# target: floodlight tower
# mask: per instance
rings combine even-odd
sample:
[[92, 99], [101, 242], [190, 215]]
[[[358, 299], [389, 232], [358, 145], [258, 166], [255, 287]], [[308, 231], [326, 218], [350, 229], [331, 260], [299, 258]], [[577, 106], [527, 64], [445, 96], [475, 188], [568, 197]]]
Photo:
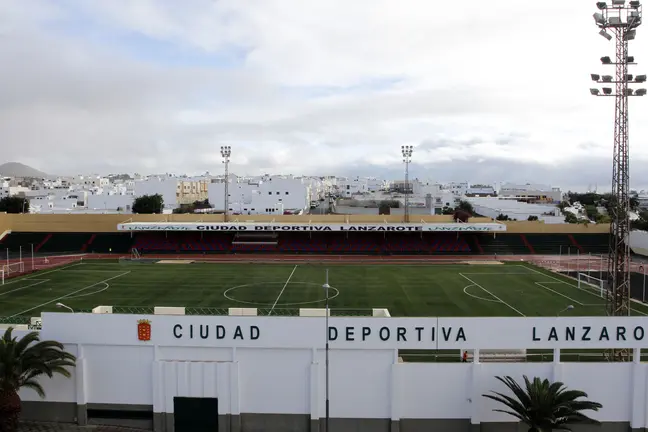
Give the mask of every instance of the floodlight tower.
[[410, 220], [409, 197], [410, 190], [409, 185], [409, 164], [410, 164], [413, 152], [413, 146], [409, 145], [405, 145], [401, 147], [403, 159], [404, 164], [405, 162], [405, 187], [404, 220], [405, 223], [409, 223]]
[[225, 174], [224, 195], [224, 203], [225, 207], [224, 212], [224, 222], [228, 222], [229, 206], [229, 165], [231, 153], [231, 146], [221, 146], [220, 150], [223, 161], [225, 168]]
[[[607, 315], [612, 316], [630, 316], [630, 300], [629, 296], [630, 282], [630, 255], [628, 238], [630, 229], [629, 212], [630, 208], [629, 193], [629, 147], [628, 124], [628, 97], [633, 96], [645, 96], [646, 89], [634, 90], [627, 85], [631, 83], [646, 83], [646, 75], [636, 75], [628, 74], [628, 65], [635, 65], [634, 57], [628, 55], [628, 42], [634, 39], [642, 18], [642, 9], [640, 1], [631, 1], [626, 5], [625, 0], [611, 0], [611, 2], [596, 2], [599, 12], [593, 14], [594, 19], [600, 30], [599, 34], [608, 40], [615, 38], [616, 54], [614, 60], [607, 56], [601, 58], [602, 65], [615, 65], [615, 76], [591, 74], [592, 81], [603, 84], [602, 92], [594, 87], [589, 90], [593, 96], [613, 96], [615, 100], [615, 117], [612, 185], [612, 212], [608, 264], [608, 288], [606, 292]], [[629, 352], [625, 350], [608, 351], [608, 360], [627, 360]], [[616, 85], [613, 91], [611, 84]]]

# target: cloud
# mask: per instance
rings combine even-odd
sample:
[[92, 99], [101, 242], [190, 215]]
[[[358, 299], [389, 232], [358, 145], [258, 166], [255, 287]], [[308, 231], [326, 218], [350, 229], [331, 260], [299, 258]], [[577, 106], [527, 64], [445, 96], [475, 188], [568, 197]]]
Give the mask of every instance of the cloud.
[[[0, 17], [0, 61], [4, 65], [0, 89], [0, 136], [3, 158], [31, 164], [47, 172], [70, 173], [99, 171], [180, 172], [220, 172], [219, 145], [233, 146], [232, 171], [242, 174], [276, 173], [396, 175], [401, 169], [400, 145], [415, 145], [414, 159], [420, 176], [434, 180], [519, 181], [583, 187], [609, 184], [613, 137], [613, 106], [609, 98], [593, 99], [589, 94], [589, 72], [604, 72], [598, 58], [612, 52], [613, 46], [595, 33], [590, 4], [568, 1], [558, 14], [539, 3], [504, 0], [488, 10], [476, 0], [434, 5], [416, 0], [314, 0], [302, 3], [277, 0], [200, 0], [179, 3], [172, 0], [114, 0], [109, 2], [8, 0]], [[639, 167], [648, 160], [648, 124], [638, 120], [648, 115], [646, 104], [636, 97], [630, 101], [632, 174], [633, 186], [648, 184], [648, 176]], [[630, 48], [640, 63], [648, 45], [640, 33]]]

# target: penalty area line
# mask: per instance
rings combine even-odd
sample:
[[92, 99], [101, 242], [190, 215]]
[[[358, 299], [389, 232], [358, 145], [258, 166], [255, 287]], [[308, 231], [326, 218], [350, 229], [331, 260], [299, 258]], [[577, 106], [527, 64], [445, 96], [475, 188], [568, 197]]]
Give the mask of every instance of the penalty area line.
[[478, 287], [490, 295], [494, 298], [514, 311], [523, 317], [527, 316], [521, 312], [520, 311], [501, 299], [501, 298], [497, 296], [482, 286], [466, 276], [462, 273], [459, 273], [460, 276], [468, 280], [473, 285]]
[[76, 294], [95, 286], [126, 275], [132, 272], [128, 271], [123, 273], [122, 273], [107, 279], [94, 283], [90, 285], [74, 291], [49, 301], [28, 309], [12, 315], [8, 318], [14, 318], [12, 317], [20, 316], [26, 313], [58, 301], [67, 298], [74, 296]]

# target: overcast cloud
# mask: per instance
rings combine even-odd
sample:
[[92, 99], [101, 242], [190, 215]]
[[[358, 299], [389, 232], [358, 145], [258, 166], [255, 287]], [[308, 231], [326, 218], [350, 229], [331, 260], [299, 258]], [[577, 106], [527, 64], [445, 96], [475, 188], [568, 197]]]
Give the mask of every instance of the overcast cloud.
[[[49, 173], [138, 172], [221, 172], [219, 147], [225, 144], [233, 146], [232, 171], [241, 174], [280, 173], [398, 176], [402, 169], [399, 145], [414, 145], [415, 176], [436, 181], [498, 181], [543, 182], [574, 189], [595, 185], [606, 189], [611, 175], [613, 104], [611, 99], [590, 97], [589, 72], [604, 73], [599, 57], [613, 54], [613, 44], [600, 37], [593, 22], [594, 1], [567, 1], [557, 9], [540, 2], [497, 0], [490, 9], [480, 0], [449, 2], [418, 0], [121, 0], [99, 1], [69, 0], [4, 0], [0, 20], [0, 162], [19, 161]], [[648, 102], [631, 98], [632, 187], [648, 187], [648, 145]], [[640, 30], [630, 49], [640, 64], [633, 73], [648, 73], [648, 35]]]

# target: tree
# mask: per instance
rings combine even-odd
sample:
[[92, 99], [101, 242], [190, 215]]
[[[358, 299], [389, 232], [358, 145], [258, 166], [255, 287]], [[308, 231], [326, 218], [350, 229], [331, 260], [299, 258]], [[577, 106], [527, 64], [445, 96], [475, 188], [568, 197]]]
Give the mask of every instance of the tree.
[[442, 209], [442, 214], [445, 215], [453, 215], [455, 211], [454, 209], [448, 206], [444, 206]]
[[594, 205], [585, 205], [584, 208], [585, 208], [585, 212], [587, 216], [590, 220], [596, 220], [597, 216], [599, 213], [597, 207]]
[[467, 223], [470, 217], [471, 217], [471, 213], [468, 212], [462, 209], [457, 208], [454, 212], [453, 215], [453, 219], [456, 223], [457, 222]]
[[470, 202], [464, 200], [460, 200], [456, 208], [456, 210], [461, 210], [466, 212], [470, 214], [471, 216], [475, 214], [474, 208]]
[[641, 211], [639, 214], [639, 219], [632, 221], [631, 220], [631, 225], [632, 229], [640, 230], [644, 231], [648, 231], [648, 211]]
[[379, 215], [390, 215], [391, 213], [391, 207], [388, 201], [380, 201], [378, 209]]
[[528, 432], [550, 432], [554, 430], [563, 430], [570, 431], [569, 425], [578, 424], [601, 424], [596, 420], [592, 419], [581, 412], [587, 410], [597, 411], [603, 406], [599, 403], [587, 400], [588, 395], [584, 392], [577, 390], [568, 390], [562, 382], [551, 382], [547, 379], [542, 380], [537, 377], [531, 381], [524, 375], [525, 389], [509, 376], [501, 377], [495, 377], [509, 388], [514, 397], [509, 396], [493, 391], [482, 396], [503, 404], [507, 409], [495, 409], [494, 411], [506, 413], [517, 418], [529, 427]]
[[54, 341], [40, 341], [39, 332], [30, 332], [19, 340], [12, 335], [13, 328], [9, 327], [0, 341], [0, 432], [15, 432], [18, 426], [18, 422], [21, 411], [21, 400], [18, 394], [20, 388], [29, 388], [37, 392], [41, 398], [45, 398], [45, 393], [38, 378], [45, 375], [51, 379], [56, 373], [69, 378], [71, 374], [66, 368], [75, 366], [76, 360], [75, 356], [65, 351], [61, 343]]
[[567, 211], [564, 213], [565, 217], [565, 223], [578, 223], [578, 219], [574, 213]]
[[163, 196], [159, 194], [153, 195], [144, 195], [136, 198], [133, 202], [132, 208], [132, 212], [136, 214], [161, 214], [164, 206]]
[[509, 221], [510, 219], [507, 215], [500, 213], [496, 218], [496, 220], [501, 221]]
[[537, 221], [539, 220], [538, 216], [534, 215], [530, 215], [527, 220], [530, 221]]
[[195, 201], [190, 204], [181, 204], [179, 208], [173, 209], [173, 214], [180, 214], [195, 213], [196, 210], [205, 209], [209, 209], [213, 208], [208, 199], [201, 201]]
[[12, 213], [13, 214], [24, 213], [28, 213], [30, 208], [29, 202], [26, 198], [17, 196], [11, 196], [0, 199], [0, 212]]

